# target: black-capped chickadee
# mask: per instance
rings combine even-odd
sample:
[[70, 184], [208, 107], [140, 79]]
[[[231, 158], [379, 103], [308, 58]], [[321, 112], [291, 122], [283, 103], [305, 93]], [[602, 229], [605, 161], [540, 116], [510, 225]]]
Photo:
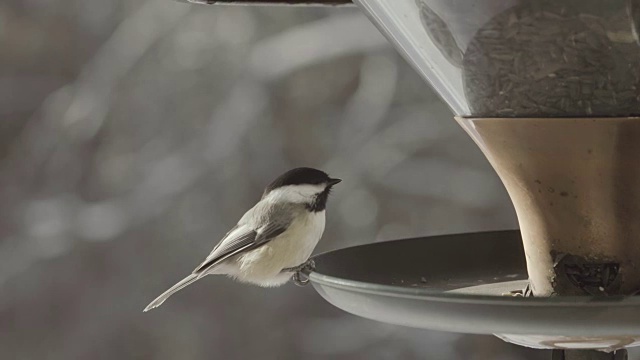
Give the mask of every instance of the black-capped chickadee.
[[265, 287], [275, 287], [283, 285], [295, 274], [309, 264], [307, 260], [321, 237], [325, 227], [325, 208], [330, 191], [341, 179], [330, 178], [325, 172], [316, 169], [303, 167], [288, 171], [276, 179], [266, 188], [260, 201], [252, 208], [245, 213], [235, 227], [231, 229], [215, 247], [206, 259], [188, 276], [163, 293], [145, 308], [145, 312], [159, 306], [174, 293], [207, 275], [214, 274], [227, 275], [239, 281]]

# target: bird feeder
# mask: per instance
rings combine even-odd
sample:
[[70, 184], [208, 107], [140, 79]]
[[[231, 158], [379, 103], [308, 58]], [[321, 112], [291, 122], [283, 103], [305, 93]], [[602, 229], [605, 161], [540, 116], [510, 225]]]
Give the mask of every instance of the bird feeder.
[[[308, 275], [313, 285], [326, 300], [350, 313], [385, 322], [423, 328], [479, 334], [494, 334], [509, 342], [531, 347], [555, 349], [554, 360], [625, 359], [626, 348], [640, 344], [640, 298], [633, 296], [640, 292], [640, 0], [353, 0], [356, 4], [451, 108], [457, 121], [478, 145], [500, 177], [513, 202], [521, 230], [453, 235], [380, 243], [339, 250], [316, 257], [317, 269]], [[191, 2], [214, 4], [346, 5], [348, 1], [333, 0], [229, 1], [198, 0]]]

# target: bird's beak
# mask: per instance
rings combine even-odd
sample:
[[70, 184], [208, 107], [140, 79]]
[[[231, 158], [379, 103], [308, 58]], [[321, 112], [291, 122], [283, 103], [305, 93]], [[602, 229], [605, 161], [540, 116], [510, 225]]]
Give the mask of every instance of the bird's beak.
[[333, 186], [341, 182], [343, 180], [341, 179], [335, 178], [328, 180], [328, 186]]

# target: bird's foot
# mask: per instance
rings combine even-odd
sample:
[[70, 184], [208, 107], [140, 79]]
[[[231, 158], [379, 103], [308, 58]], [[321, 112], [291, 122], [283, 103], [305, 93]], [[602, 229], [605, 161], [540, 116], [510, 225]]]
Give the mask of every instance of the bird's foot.
[[315, 270], [315, 263], [313, 259], [308, 259], [307, 261], [297, 266], [283, 269], [282, 272], [294, 272], [292, 279], [294, 283], [298, 286], [306, 286], [309, 282], [308, 274]]
[[282, 272], [298, 272], [306, 270], [309, 271], [314, 271], [315, 269], [315, 263], [313, 259], [308, 259], [308, 260], [301, 264], [297, 266], [286, 268], [283, 269]]

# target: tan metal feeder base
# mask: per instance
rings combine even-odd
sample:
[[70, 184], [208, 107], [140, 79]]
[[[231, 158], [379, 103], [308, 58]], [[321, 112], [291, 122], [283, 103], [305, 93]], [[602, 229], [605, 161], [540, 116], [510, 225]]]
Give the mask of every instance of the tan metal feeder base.
[[574, 295], [631, 295], [640, 290], [640, 118], [457, 118], [458, 122], [480, 147], [503, 182], [514, 204], [522, 234], [533, 296]]

